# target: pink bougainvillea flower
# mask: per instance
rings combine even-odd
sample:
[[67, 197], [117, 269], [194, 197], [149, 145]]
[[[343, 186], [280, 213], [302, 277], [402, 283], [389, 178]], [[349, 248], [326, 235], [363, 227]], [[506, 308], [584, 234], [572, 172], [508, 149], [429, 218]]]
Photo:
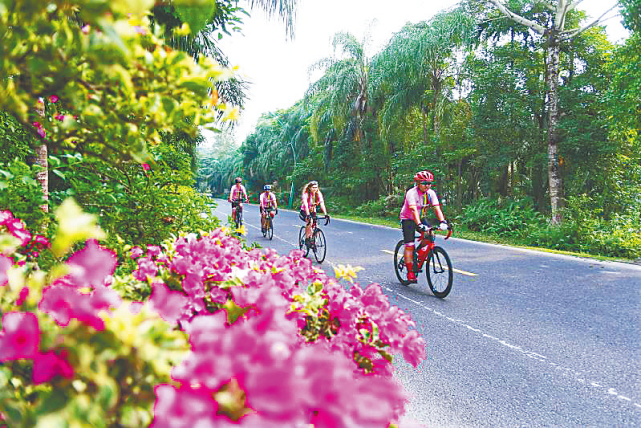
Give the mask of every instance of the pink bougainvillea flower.
[[72, 287], [64, 286], [50, 286], [43, 289], [42, 299], [38, 307], [42, 311], [52, 316], [59, 325], [63, 326], [67, 326], [73, 317], [99, 331], [104, 330], [104, 321], [99, 316], [100, 311], [118, 307], [121, 301], [117, 294], [114, 290], [104, 287], [97, 287], [96, 290], [89, 294], [85, 294]]
[[55, 103], [57, 103], [59, 101], [59, 97], [56, 95], [52, 95], [50, 98], [50, 102]]
[[148, 257], [156, 257], [161, 254], [162, 249], [158, 246], [155, 246], [151, 245], [147, 247], [147, 253]]
[[9, 221], [13, 219], [13, 215], [11, 211], [7, 210], [2, 210], [4, 211], [0, 211], [0, 225], [4, 225]]
[[54, 118], [59, 121], [64, 121], [65, 117], [65, 115], [63, 114], [58, 114], [54, 115]]
[[0, 286], [5, 286], [8, 282], [8, 277], [7, 273], [10, 268], [12, 267], [13, 263], [12, 259], [9, 258], [3, 255], [0, 255]]
[[158, 267], [151, 258], [147, 257], [142, 257], [137, 260], [138, 265], [138, 269], [131, 274], [140, 281], [147, 281], [147, 277], [154, 278], [158, 271]]
[[143, 163], [142, 166], [145, 171], [146, 171], [150, 170], [150, 165], [146, 163]]
[[155, 281], [152, 285], [153, 290], [149, 301], [150, 301], [154, 310], [167, 322], [174, 325], [182, 316], [186, 309], [188, 297], [177, 291], [172, 291], [161, 281]]
[[43, 248], [49, 248], [50, 244], [49, 240], [45, 237], [41, 235], [37, 235], [33, 237], [33, 241], [32, 241], [35, 245], [40, 247]]
[[134, 259], [140, 257], [144, 253], [141, 247], [135, 246], [130, 251], [130, 255], [131, 259]]
[[193, 427], [218, 427], [219, 425], [213, 423], [218, 407], [217, 403], [213, 398], [213, 391], [203, 388], [195, 388], [184, 386], [177, 388], [171, 385], [161, 384], [155, 387], [156, 400], [154, 406], [154, 418], [149, 428], [170, 428]]
[[74, 372], [73, 368], [66, 359], [66, 351], [62, 351], [60, 355], [50, 350], [49, 352], [36, 354], [33, 359], [33, 368], [32, 379], [35, 384], [39, 384], [48, 382], [53, 378], [58, 375], [68, 379], [73, 378]]
[[77, 252], [70, 257], [67, 263], [72, 267], [71, 277], [77, 285], [81, 287], [103, 285], [106, 277], [113, 273], [117, 264], [117, 257], [112, 251], [99, 246], [96, 240], [88, 240], [84, 249]]
[[29, 295], [29, 288], [27, 287], [22, 287], [21, 291], [20, 291], [18, 299], [16, 301], [16, 306], [21, 306], [26, 300]]
[[5, 361], [26, 358], [31, 358], [37, 353], [40, 339], [40, 334], [38, 320], [34, 314], [30, 312], [10, 312], [4, 314], [2, 320], [3, 331], [0, 335], [0, 361]]
[[21, 246], [26, 246], [31, 240], [32, 236], [30, 232], [26, 228], [22, 220], [16, 218], [8, 221], [5, 224], [10, 233], [21, 241]]

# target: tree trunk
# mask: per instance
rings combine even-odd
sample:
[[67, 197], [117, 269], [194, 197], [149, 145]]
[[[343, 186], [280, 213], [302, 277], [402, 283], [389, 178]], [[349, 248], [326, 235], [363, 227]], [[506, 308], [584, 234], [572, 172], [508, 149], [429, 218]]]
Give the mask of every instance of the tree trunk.
[[456, 201], [456, 208], [458, 213], [460, 213], [462, 209], [462, 205], [463, 193], [462, 187], [463, 183], [462, 170], [463, 158], [459, 159], [457, 167], [458, 171], [457, 187], [456, 194], [457, 194]]
[[45, 202], [45, 203], [39, 207], [45, 212], [49, 212], [48, 205], [48, 148], [46, 144], [43, 144], [36, 149], [37, 161], [37, 165], [41, 166], [43, 170], [37, 173], [37, 180], [41, 185]]
[[548, 176], [551, 211], [552, 216], [551, 219], [552, 224], [559, 224], [561, 221], [561, 210], [563, 206], [562, 179], [558, 162], [558, 150], [559, 134], [558, 130], [559, 112], [559, 98], [558, 89], [560, 45], [557, 32], [554, 28], [547, 32], [548, 41], [547, 66], [546, 78], [548, 105]]

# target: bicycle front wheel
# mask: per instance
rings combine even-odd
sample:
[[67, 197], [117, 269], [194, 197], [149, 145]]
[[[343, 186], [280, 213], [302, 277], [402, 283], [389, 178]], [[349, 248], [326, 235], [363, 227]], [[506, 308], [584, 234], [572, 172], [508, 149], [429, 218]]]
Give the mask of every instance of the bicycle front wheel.
[[428, 283], [433, 294], [439, 298], [445, 298], [451, 291], [453, 280], [453, 273], [451, 261], [447, 253], [443, 248], [436, 246], [430, 254], [426, 268], [426, 274]]
[[299, 234], [299, 249], [304, 252], [304, 257], [307, 257], [309, 250], [305, 242], [305, 226], [301, 226]]
[[272, 240], [273, 236], [273, 222], [271, 218], [268, 218], [268, 223], [266, 233], [269, 240]]
[[394, 268], [397, 278], [401, 284], [406, 286], [410, 283], [407, 278], [407, 269], [404, 258], [404, 241], [400, 240], [397, 244], [395, 249], [394, 256]]
[[313, 234], [313, 240], [312, 249], [314, 253], [315, 258], [319, 264], [323, 262], [325, 258], [326, 254], [326, 242], [324, 234], [321, 229], [316, 229]]

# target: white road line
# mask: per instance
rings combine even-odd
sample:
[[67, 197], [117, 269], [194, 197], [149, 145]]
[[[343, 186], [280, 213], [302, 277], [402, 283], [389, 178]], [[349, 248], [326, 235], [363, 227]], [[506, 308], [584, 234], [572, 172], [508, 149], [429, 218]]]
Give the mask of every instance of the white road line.
[[[548, 360], [546, 356], [541, 355], [535, 352], [529, 351], [519, 346], [511, 344], [506, 341], [485, 333], [480, 329], [475, 328], [467, 324], [460, 320], [456, 320], [417, 301], [400, 293], [395, 290], [383, 286], [381, 287], [390, 292], [395, 296], [400, 297], [413, 303], [428, 311], [445, 319], [468, 329], [473, 332], [478, 333], [483, 337], [493, 340], [509, 349], [520, 353], [539, 362], [546, 363], [558, 370], [565, 370], [574, 376], [575, 380], [585, 385], [586, 384], [585, 373], [568, 368]], [[604, 391], [610, 396], [614, 396], [623, 402], [632, 403], [636, 408], [641, 409], [641, 405], [635, 402], [629, 397], [619, 394], [615, 388], [607, 388], [600, 384], [595, 382], [588, 382], [592, 387], [601, 388], [605, 388]]]

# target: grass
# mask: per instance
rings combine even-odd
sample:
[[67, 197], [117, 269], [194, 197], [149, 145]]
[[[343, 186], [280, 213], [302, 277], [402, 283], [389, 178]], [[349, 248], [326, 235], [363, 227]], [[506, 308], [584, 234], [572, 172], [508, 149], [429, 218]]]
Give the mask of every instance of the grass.
[[[517, 239], [505, 237], [474, 231], [457, 228], [455, 228], [452, 237], [474, 241], [514, 247], [527, 249], [544, 252], [587, 258], [603, 261], [612, 261], [628, 263], [634, 263], [634, 260], [604, 256], [581, 252], [575, 252], [558, 250], [531, 246]], [[361, 217], [352, 215], [332, 215], [332, 218], [338, 218], [370, 224], [386, 226], [398, 229], [400, 235], [400, 227], [398, 218]]]

